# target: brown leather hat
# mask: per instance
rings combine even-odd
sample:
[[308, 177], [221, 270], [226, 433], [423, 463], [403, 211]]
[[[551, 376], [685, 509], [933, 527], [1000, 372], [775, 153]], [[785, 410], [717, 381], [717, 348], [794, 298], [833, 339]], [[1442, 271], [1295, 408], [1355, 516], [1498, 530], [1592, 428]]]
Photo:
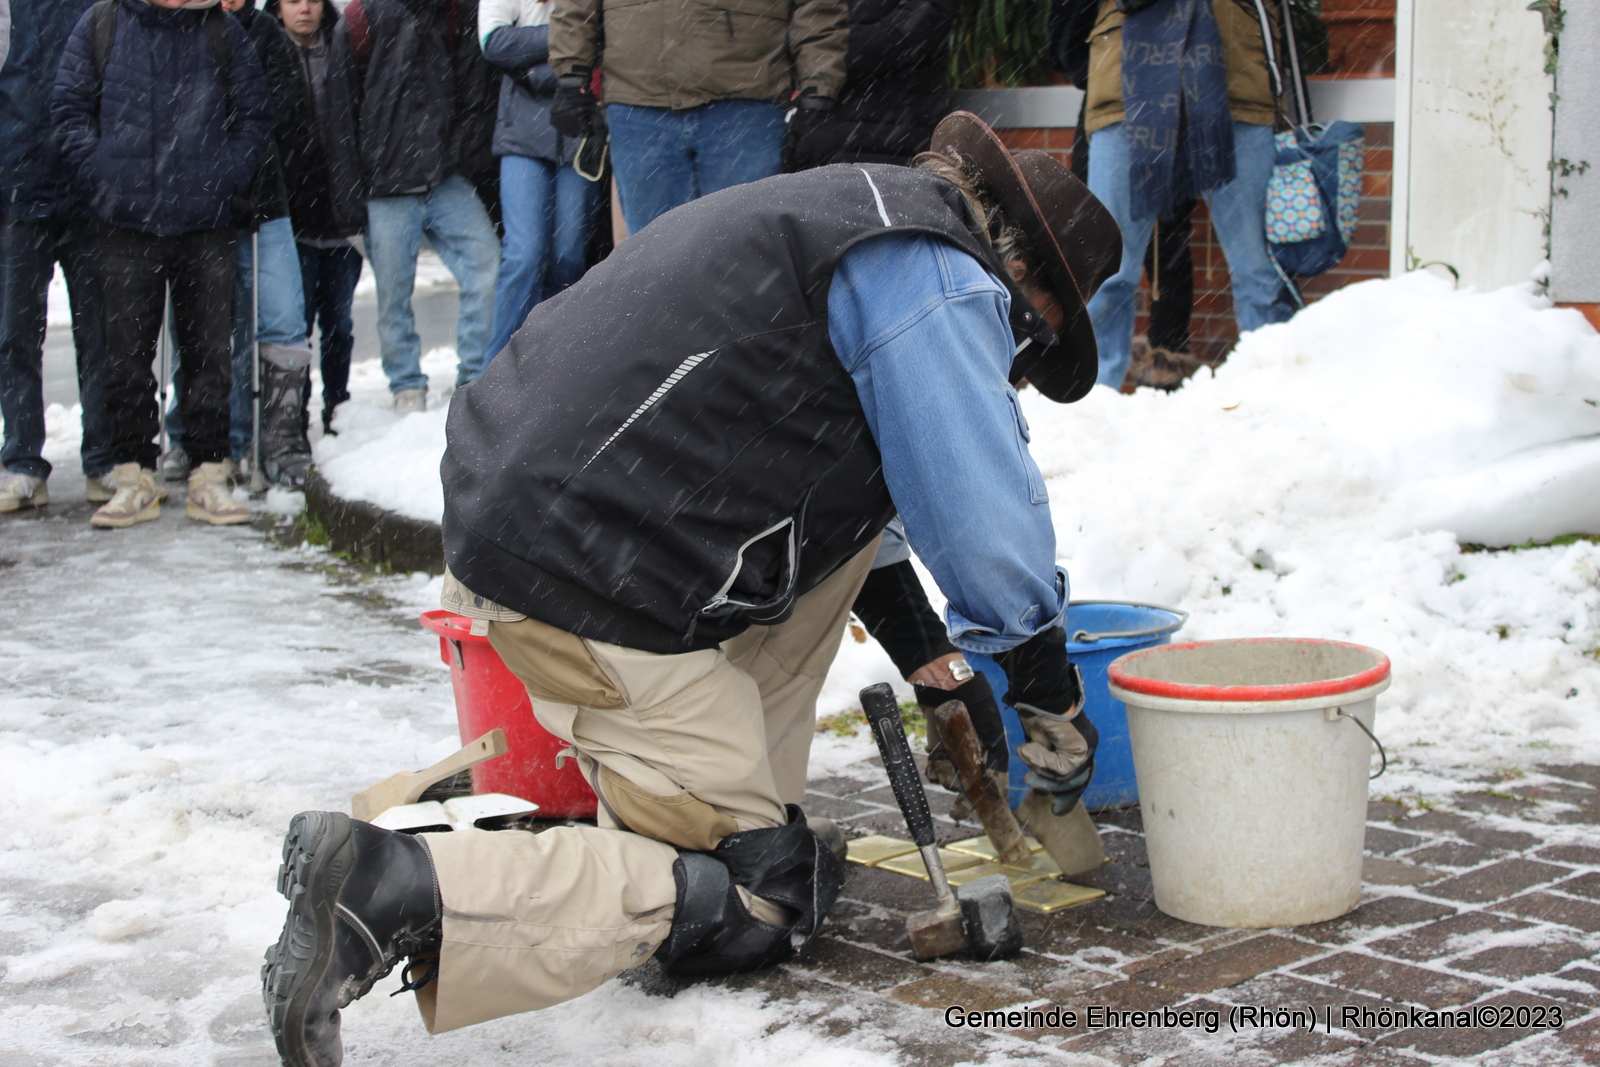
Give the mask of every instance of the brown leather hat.
[[1122, 236], [1111, 214], [1067, 168], [1043, 151], [1026, 150], [1011, 154], [991, 128], [971, 112], [956, 111], [942, 120], [933, 134], [930, 150], [957, 157], [983, 190], [994, 198], [1007, 218], [1021, 228], [1043, 269], [1044, 279], [1066, 312], [1057, 343], [1038, 351], [1023, 350], [1013, 367], [1012, 380], [1026, 378], [1046, 397], [1066, 404], [1082, 398], [1093, 387], [1098, 371], [1097, 347], [1086, 305], [1100, 285], [1115, 272], [1121, 262]]

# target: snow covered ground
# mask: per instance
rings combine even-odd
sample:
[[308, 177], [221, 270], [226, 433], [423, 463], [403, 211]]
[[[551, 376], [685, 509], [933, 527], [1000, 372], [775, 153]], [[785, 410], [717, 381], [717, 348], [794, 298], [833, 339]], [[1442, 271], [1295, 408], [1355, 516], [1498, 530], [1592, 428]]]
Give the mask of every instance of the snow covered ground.
[[[1576, 311], [1554, 309], [1532, 284], [1492, 292], [1458, 291], [1429, 273], [1341, 289], [1288, 322], [1249, 334], [1215, 376], [1206, 372], [1171, 395], [1145, 390], [1127, 397], [1102, 389], [1066, 408], [1025, 390], [1033, 453], [1048, 481], [1062, 562], [1078, 599], [1120, 599], [1179, 607], [1192, 614], [1182, 637], [1309, 636], [1357, 641], [1381, 649], [1394, 661], [1394, 687], [1379, 700], [1379, 731], [1393, 752], [1433, 767], [1600, 759], [1600, 545], [1587, 542], [1510, 552], [1462, 552], [1462, 544], [1512, 545], [1600, 527], [1600, 339]], [[369, 404], [340, 409], [340, 436], [317, 444], [318, 463], [337, 491], [417, 518], [438, 520], [443, 502], [437, 475], [454, 354], [440, 348], [424, 361], [434, 376], [434, 409], [403, 419]], [[843, 709], [886, 663], [875, 648], [849, 643], [824, 695], [823, 714]], [[368, 364], [366, 389], [381, 400], [382, 377]]]
[[[286, 908], [273, 886], [282, 832], [294, 811], [346, 806], [352, 793], [397, 770], [425, 766], [458, 747], [453, 700], [436, 639], [414, 625], [417, 611], [438, 605], [438, 580], [364, 577], [315, 550], [279, 550], [250, 527], [200, 528], [170, 504], [161, 521], [115, 532], [92, 530], [73, 471], [70, 413], [52, 417], [55, 505], [49, 515], [0, 519], [0, 945], [0, 1067], [267, 1067], [278, 1062], [264, 1027], [257, 974], [263, 949], [276, 937]], [[566, 1006], [434, 1038], [425, 1036], [410, 998], [367, 997], [348, 1011], [347, 1064], [495, 1067], [541, 1063], [702, 1067], [818, 1063], [873, 1067], [894, 1062], [889, 1038], [869, 1024], [840, 1040], [801, 1025], [812, 1006], [802, 1000], [767, 1003], [761, 992], [694, 988], [669, 1001], [614, 983]]]

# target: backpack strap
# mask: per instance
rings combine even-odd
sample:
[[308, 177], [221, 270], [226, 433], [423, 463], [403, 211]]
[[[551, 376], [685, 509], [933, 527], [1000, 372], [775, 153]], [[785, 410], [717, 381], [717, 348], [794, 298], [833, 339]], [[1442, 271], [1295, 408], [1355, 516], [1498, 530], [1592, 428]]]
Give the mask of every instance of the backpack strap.
[[91, 19], [91, 33], [93, 57], [98, 81], [103, 82], [115, 36], [117, 18], [116, 5], [118, 0], [99, 0], [93, 5]]
[[225, 126], [232, 127], [234, 118], [231, 77], [232, 55], [232, 44], [227, 14], [219, 4], [206, 9], [204, 24], [218, 74], [224, 88]]

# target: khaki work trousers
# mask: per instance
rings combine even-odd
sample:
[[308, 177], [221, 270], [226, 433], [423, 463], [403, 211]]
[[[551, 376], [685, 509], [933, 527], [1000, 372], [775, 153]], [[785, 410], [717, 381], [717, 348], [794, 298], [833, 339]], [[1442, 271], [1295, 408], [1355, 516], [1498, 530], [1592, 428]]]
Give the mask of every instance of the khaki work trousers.
[[439, 979], [417, 994], [425, 1024], [434, 1033], [571, 1000], [649, 958], [670, 931], [676, 894], [672, 869], [678, 849], [709, 850], [731, 832], [786, 824], [784, 805], [802, 799], [818, 695], [841, 641], [848, 613], [875, 556], [876, 541], [799, 600], [790, 619], [776, 626], [752, 628], [718, 648], [667, 656], [584, 639], [531, 619], [488, 622], [489, 641], [530, 692], [536, 717], [549, 732], [567, 742], [602, 802], [598, 827], [556, 828], [540, 834], [470, 831], [424, 835], [433, 855], [444, 911]]

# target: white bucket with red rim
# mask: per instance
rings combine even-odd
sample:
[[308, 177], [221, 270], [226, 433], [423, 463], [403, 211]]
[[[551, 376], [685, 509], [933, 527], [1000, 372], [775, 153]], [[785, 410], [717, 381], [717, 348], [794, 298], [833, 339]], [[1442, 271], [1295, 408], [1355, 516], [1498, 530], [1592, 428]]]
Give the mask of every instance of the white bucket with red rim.
[[1111, 694], [1125, 703], [1156, 902], [1161, 910], [1179, 919], [1214, 926], [1259, 928], [1323, 922], [1347, 913], [1359, 903], [1375, 697], [1390, 685], [1388, 657], [1366, 646], [1324, 640], [1265, 638], [1176, 644], [1143, 650], [1118, 658], [1107, 671]]

